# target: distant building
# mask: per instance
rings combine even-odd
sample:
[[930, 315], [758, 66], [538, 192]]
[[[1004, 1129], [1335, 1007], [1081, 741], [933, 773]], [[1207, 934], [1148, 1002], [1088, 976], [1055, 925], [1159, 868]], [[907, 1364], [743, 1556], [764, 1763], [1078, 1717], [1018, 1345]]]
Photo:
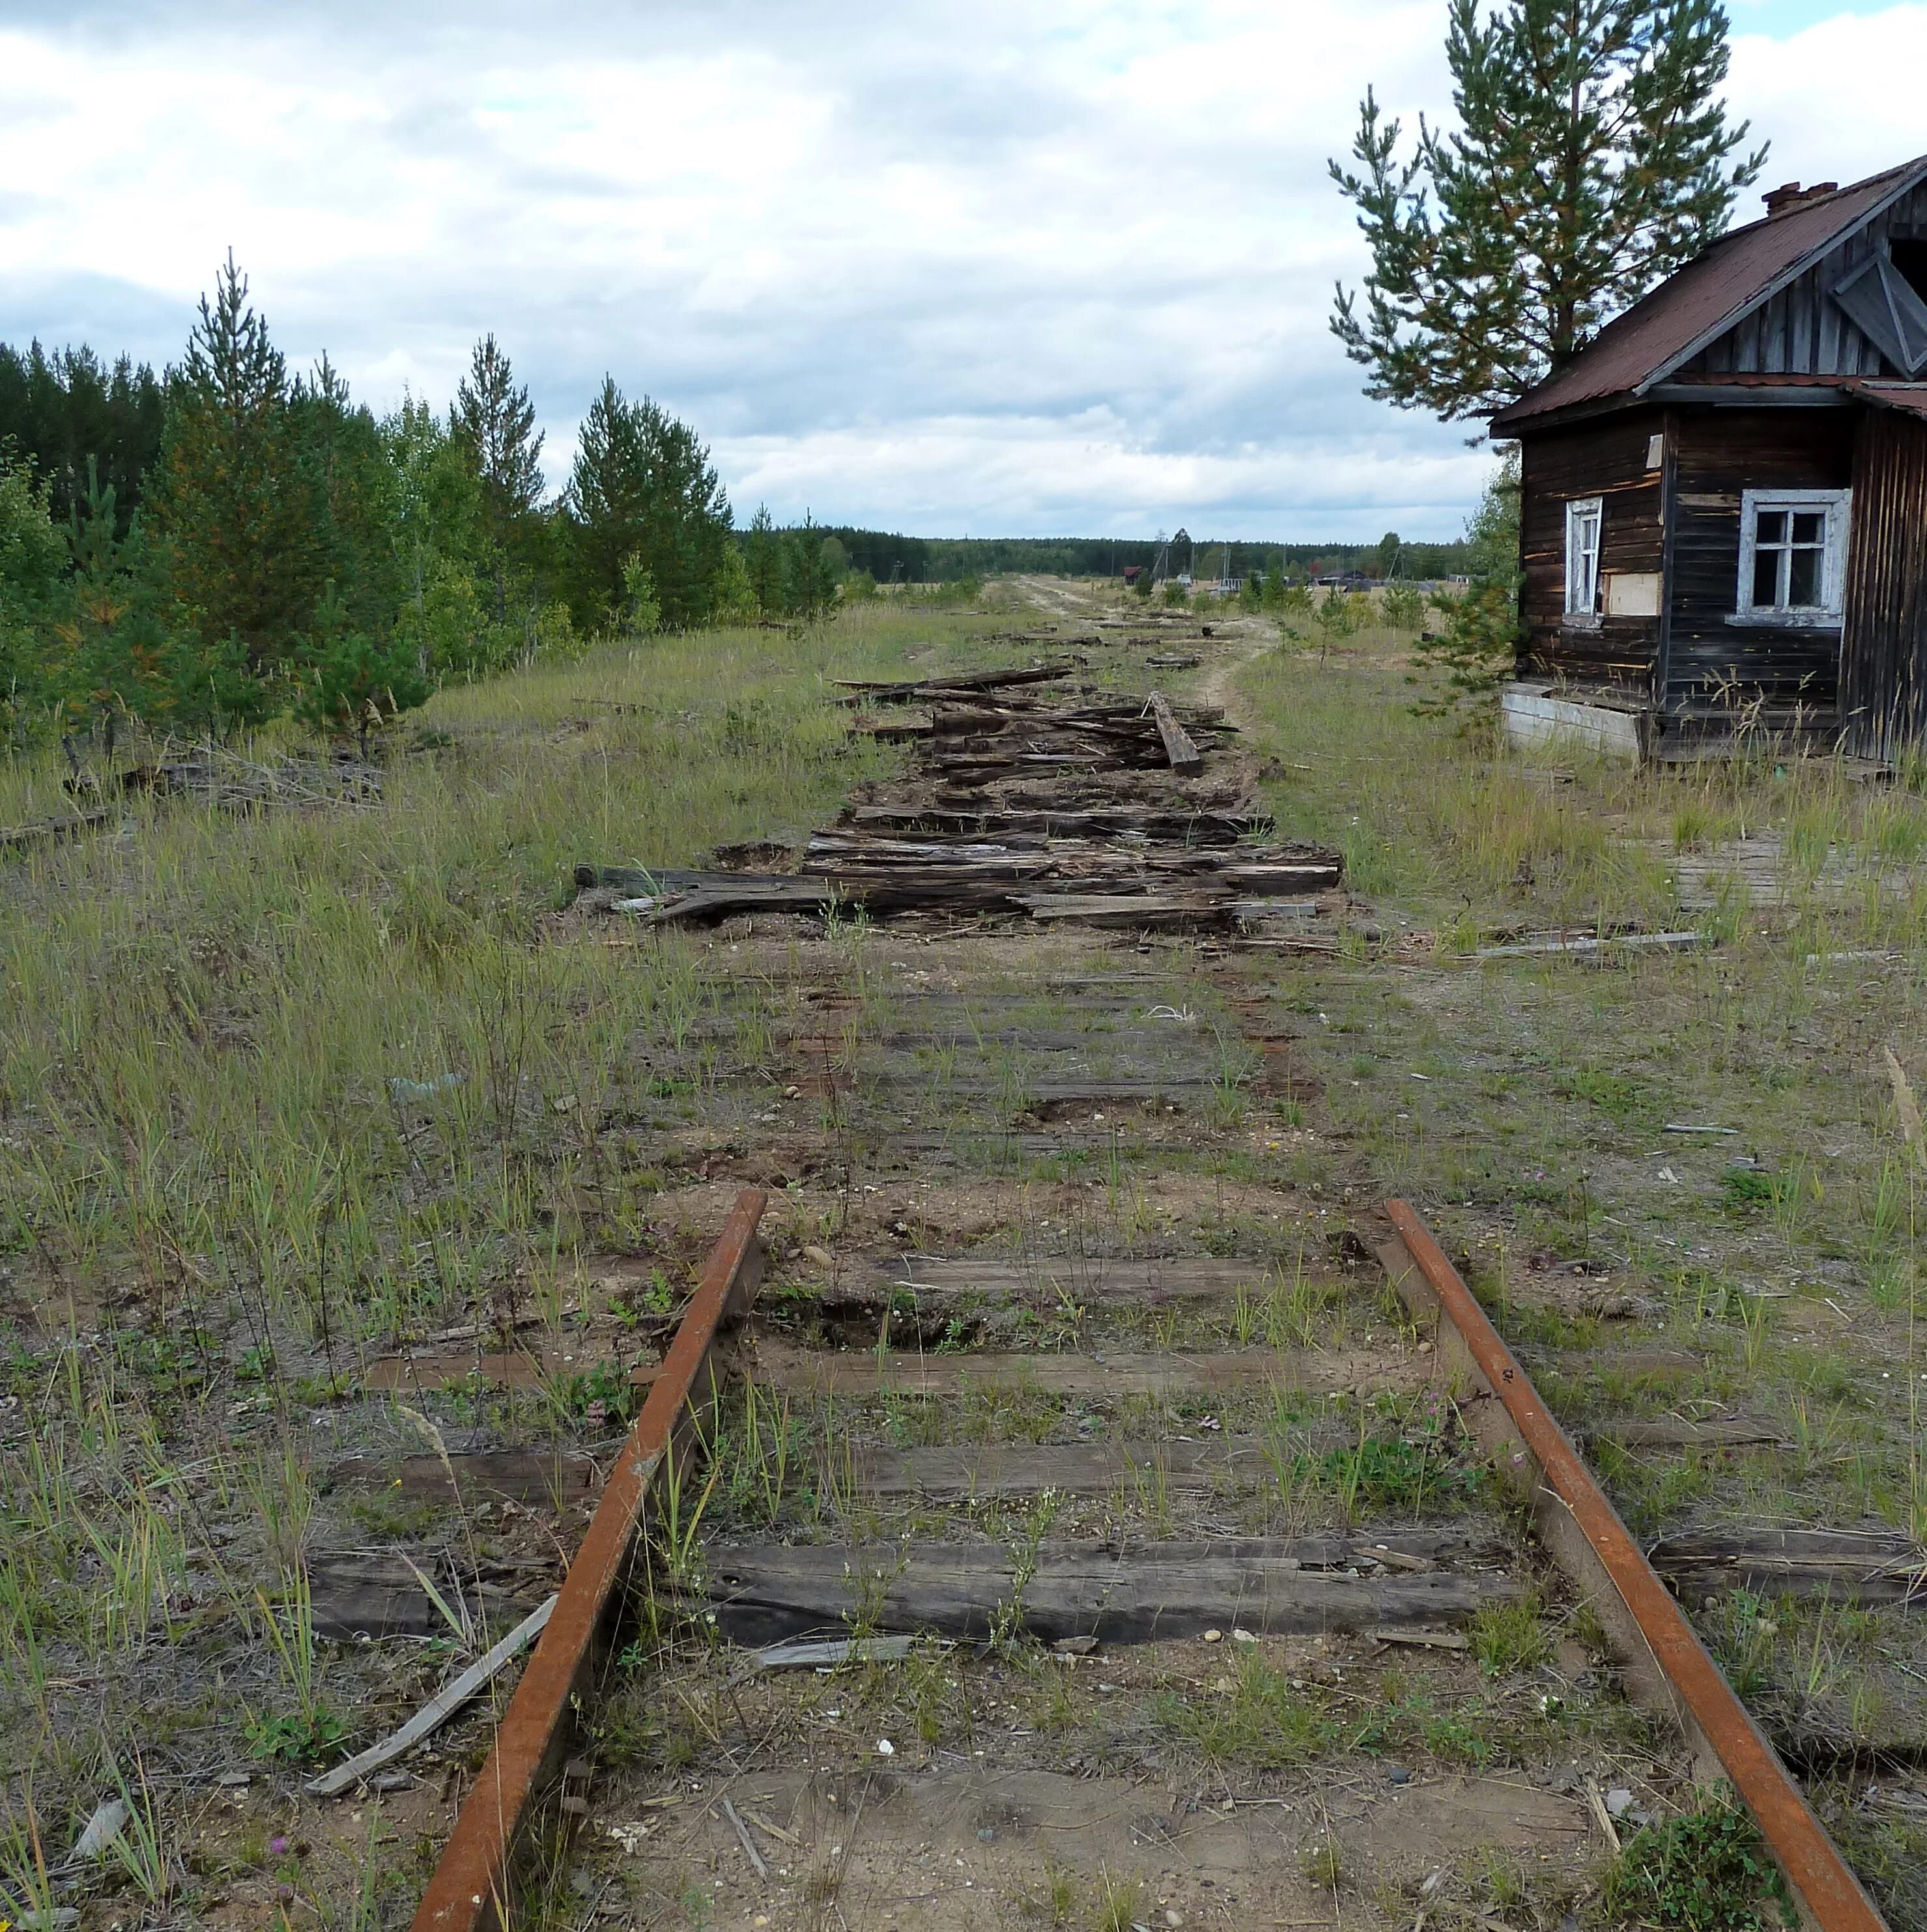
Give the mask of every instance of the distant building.
[[1144, 566], [1136, 564], [1124, 566], [1121, 578], [1127, 586], [1134, 586], [1142, 573]]

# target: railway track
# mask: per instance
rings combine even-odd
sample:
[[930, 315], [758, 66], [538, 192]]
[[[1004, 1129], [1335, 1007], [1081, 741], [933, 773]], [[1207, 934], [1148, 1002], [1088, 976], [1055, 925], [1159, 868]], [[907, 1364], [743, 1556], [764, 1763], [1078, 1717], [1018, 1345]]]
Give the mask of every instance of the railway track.
[[1342, 892], [1283, 908], [1238, 869], [1313, 862], [1250, 828], [1201, 873], [1179, 869], [1202, 824], [1241, 826], [1250, 803], [1238, 754], [1211, 733], [1194, 761], [1163, 728], [1070, 755], [1061, 734], [1116, 718], [1031, 686], [1016, 727], [932, 728], [902, 785], [860, 801], [787, 874], [587, 877], [584, 904], [634, 924], [725, 919], [707, 963], [713, 1158], [676, 1204], [716, 1245], [645, 1376], [648, 1396], [421, 1904], [416, 1932], [536, 1924], [804, 1928], [1505, 1924], [1583, 1906], [1617, 1838], [1719, 1774], [1739, 1789], [1813, 1924], [1859, 1931], [1879, 1921], [1427, 1231], [1409, 1208], [1321, 1198], [1281, 1184], [1296, 1138], [1318, 1132], [1318, 1089], [1298, 1070], [1290, 968], [1243, 939], [1343, 929]]

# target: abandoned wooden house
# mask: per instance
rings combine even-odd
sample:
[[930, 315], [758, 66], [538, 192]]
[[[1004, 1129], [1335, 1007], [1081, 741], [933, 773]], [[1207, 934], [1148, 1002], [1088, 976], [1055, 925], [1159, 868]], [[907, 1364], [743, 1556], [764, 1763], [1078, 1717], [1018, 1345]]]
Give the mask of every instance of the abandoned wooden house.
[[1491, 421], [1493, 434], [1521, 446], [1521, 634], [1517, 681], [1504, 698], [1508, 732], [1521, 740], [1571, 733], [1604, 749], [1667, 759], [1692, 755], [1739, 733], [1763, 731], [1876, 760], [1927, 735], [1927, 156], [1850, 186], [1790, 184], [1767, 194], [1765, 218], [1728, 232], [1604, 328], [1583, 352]]

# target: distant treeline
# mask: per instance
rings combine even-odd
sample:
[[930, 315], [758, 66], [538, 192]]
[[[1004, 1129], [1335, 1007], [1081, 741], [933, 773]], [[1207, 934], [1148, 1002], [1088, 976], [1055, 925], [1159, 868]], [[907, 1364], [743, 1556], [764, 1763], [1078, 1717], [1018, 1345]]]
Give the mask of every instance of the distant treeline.
[[446, 413], [413, 398], [383, 417], [356, 401], [325, 357], [308, 374], [292, 374], [230, 260], [176, 364], [161, 373], [88, 350], [0, 347], [0, 717], [14, 738], [130, 715], [161, 729], [226, 730], [291, 711], [321, 732], [362, 734], [422, 700], [436, 685], [570, 651], [588, 636], [816, 615], [867, 588], [817, 528], [779, 529], [764, 511], [740, 530], [706, 448], [690, 427], [606, 378], [585, 416], [567, 486], [546, 497], [533, 406], [493, 335], [484, 339]]
[[[867, 572], [880, 586], [892, 582], [929, 583], [1021, 572], [1091, 578], [1118, 576], [1129, 566], [1151, 568], [1161, 545], [1157, 539], [1056, 538], [929, 538], [829, 525], [853, 568]], [[1429, 579], [1463, 575], [1469, 566], [1465, 542], [1408, 544], [1391, 534], [1370, 544], [1276, 544], [1199, 538], [1191, 540], [1188, 562], [1174, 555], [1173, 568], [1214, 578], [1282, 570], [1292, 575], [1334, 575], [1355, 572], [1369, 576]]]

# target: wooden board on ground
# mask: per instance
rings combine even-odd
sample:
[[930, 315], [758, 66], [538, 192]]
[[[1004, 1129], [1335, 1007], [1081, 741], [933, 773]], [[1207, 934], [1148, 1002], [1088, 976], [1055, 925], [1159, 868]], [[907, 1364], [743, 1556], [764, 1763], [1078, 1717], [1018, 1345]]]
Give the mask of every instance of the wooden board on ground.
[[1901, 1534], [1788, 1528], [1744, 1528], [1737, 1530], [1691, 1530], [1663, 1538], [1648, 1552], [1653, 1568], [1682, 1599], [1696, 1603], [1707, 1596], [1739, 1588], [1769, 1599], [1782, 1594], [1868, 1604], [1901, 1604], [1927, 1611], [1927, 1548]]
[[1279, 1264], [1266, 1260], [1188, 1257], [1152, 1258], [1032, 1256], [1016, 1262], [1001, 1258], [906, 1255], [857, 1278], [878, 1288], [1055, 1304], [1063, 1298], [1109, 1304], [1142, 1303], [1154, 1306], [1169, 1301], [1229, 1298], [1241, 1288], [1259, 1294], [1273, 1281]]
[[1038, 1494], [1052, 1490], [1069, 1494], [1103, 1494], [1142, 1484], [1154, 1493], [1169, 1489], [1202, 1489], [1268, 1473], [1260, 1440], [1249, 1436], [1211, 1436], [1197, 1441], [1099, 1442], [1040, 1444], [1006, 1443], [932, 1446], [899, 1451], [875, 1450], [858, 1459], [856, 1480], [865, 1496], [984, 1498]]
[[1694, 1419], [1670, 1415], [1652, 1418], [1607, 1418], [1589, 1424], [1581, 1433], [1590, 1438], [1610, 1441], [1630, 1450], [1694, 1448], [1728, 1448], [1779, 1444], [1786, 1439], [1786, 1431], [1776, 1424], [1739, 1416], [1715, 1417]]
[[560, 1377], [587, 1374], [599, 1367], [620, 1367], [620, 1360], [610, 1351], [585, 1342], [581, 1352], [548, 1351], [539, 1354], [521, 1351], [481, 1353], [471, 1350], [428, 1351], [419, 1354], [383, 1358], [369, 1364], [362, 1378], [365, 1388], [377, 1391], [443, 1387], [475, 1378], [489, 1387], [536, 1388]]
[[1167, 698], [1160, 692], [1154, 691], [1149, 694], [1149, 702], [1170, 769], [1180, 775], [1190, 776], [1202, 771], [1203, 760], [1198, 748], [1178, 720]]
[[889, 1392], [938, 1396], [995, 1387], [1114, 1397], [1139, 1394], [1178, 1396], [1268, 1386], [1311, 1390], [1406, 1391], [1423, 1385], [1428, 1365], [1425, 1357], [1330, 1350], [1277, 1351], [1262, 1348], [1211, 1354], [1107, 1353], [1102, 1355], [1028, 1352], [971, 1352], [950, 1354], [835, 1352], [803, 1348], [764, 1333], [746, 1354], [741, 1366], [748, 1378], [779, 1391], [866, 1394]]
[[[1500, 1573], [1441, 1568], [1418, 1574], [1356, 1574], [1326, 1564], [1349, 1552], [1336, 1538], [1230, 1539], [1142, 1545], [1127, 1550], [1096, 1543], [1046, 1544], [1020, 1586], [1012, 1552], [1002, 1544], [926, 1544], [862, 1548], [762, 1543], [710, 1548], [710, 1594], [722, 1633], [734, 1642], [760, 1646], [815, 1631], [845, 1631], [860, 1619], [867, 1628], [983, 1640], [1021, 1598], [1022, 1627], [1043, 1641], [1087, 1636], [1115, 1644], [1199, 1635], [1211, 1628], [1294, 1634], [1463, 1622], [1484, 1605], [1517, 1598], [1521, 1587]], [[1432, 1532], [1430, 1549], [1448, 1547]]]
[[513, 1594], [494, 1583], [457, 1577], [445, 1559], [431, 1552], [416, 1558], [421, 1575], [401, 1556], [376, 1552], [313, 1552], [306, 1561], [314, 1632], [327, 1638], [451, 1636], [454, 1629], [422, 1581], [425, 1576], [458, 1620], [464, 1613], [479, 1622], [483, 1612], [502, 1621], [518, 1621], [536, 1608], [547, 1584]]
[[575, 1454], [502, 1450], [439, 1456], [419, 1455], [397, 1459], [354, 1456], [335, 1464], [328, 1474], [336, 1486], [377, 1487], [411, 1500], [513, 1501], [520, 1504], [563, 1507], [582, 1501], [600, 1486], [600, 1473], [593, 1458]]

